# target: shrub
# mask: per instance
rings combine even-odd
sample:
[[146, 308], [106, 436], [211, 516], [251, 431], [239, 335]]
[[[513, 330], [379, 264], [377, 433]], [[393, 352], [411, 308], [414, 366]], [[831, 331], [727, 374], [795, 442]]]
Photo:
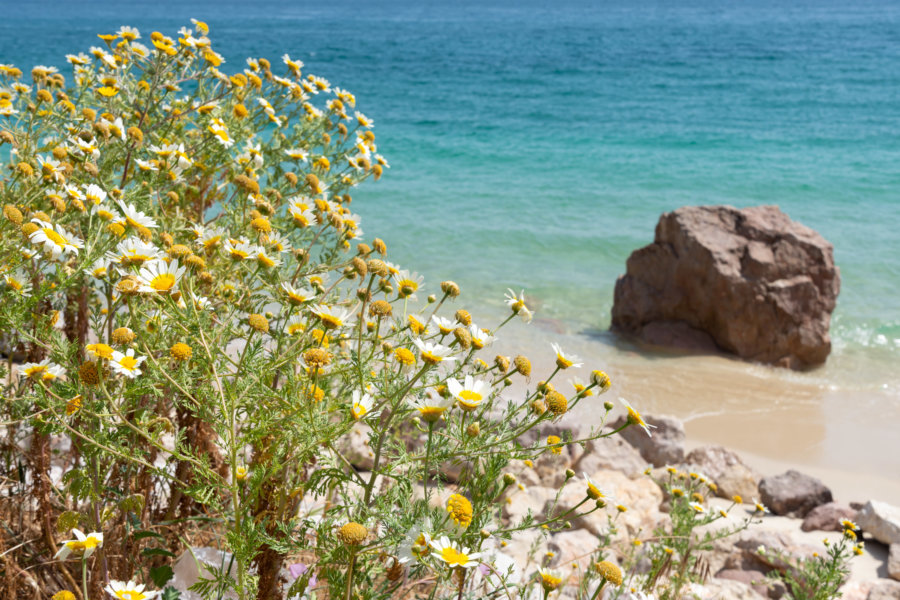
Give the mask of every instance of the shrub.
[[[600, 370], [571, 394], [557, 386], [559, 372], [581, 365], [555, 346], [556, 368], [535, 387], [513, 401], [500, 396], [513, 379], [531, 376], [530, 360], [491, 354], [491, 341], [512, 319], [532, 316], [522, 294], [509, 293], [510, 316], [494, 328], [480, 328], [465, 309], [448, 310], [461, 291], [452, 281], [428, 290], [423, 278], [387, 261], [384, 241], [364, 237], [359, 218], [351, 210], [352, 188], [367, 179], [377, 180], [390, 166], [377, 152], [371, 119], [357, 111], [354, 95], [304, 71], [302, 63], [284, 55], [279, 66], [259, 57], [228, 74], [201, 21], [172, 38], [154, 31], [144, 45], [137, 30], [125, 26], [87, 54], [69, 55], [71, 86], [57, 68], [36, 66], [28, 77], [11, 65], [0, 65], [0, 140], [10, 160], [2, 180], [0, 324], [6, 354], [3, 453], [9, 486], [0, 506], [6, 525], [0, 535], [0, 554], [8, 595], [59, 592], [56, 597], [152, 596], [170, 580], [175, 557], [202, 545], [222, 548], [228, 557], [193, 588], [209, 599], [233, 591], [239, 599], [294, 597], [386, 598], [407, 595], [475, 597], [507, 591], [512, 580], [492, 566], [492, 550], [519, 528], [557, 529], [582, 512], [502, 526], [499, 512], [515, 481], [509, 466], [584, 440], [544, 439], [524, 445], [520, 436], [565, 414], [591, 393], [607, 391], [610, 380]], [[590, 577], [617, 585], [617, 568], [607, 561]], [[457, 471], [448, 501], [443, 473]], [[285, 586], [283, 568], [295, 579]]]

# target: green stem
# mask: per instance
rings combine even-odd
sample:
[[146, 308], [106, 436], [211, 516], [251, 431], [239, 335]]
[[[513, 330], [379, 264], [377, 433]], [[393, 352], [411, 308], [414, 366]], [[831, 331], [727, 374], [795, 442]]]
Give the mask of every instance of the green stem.
[[82, 577], [83, 599], [88, 600], [89, 598], [88, 592], [87, 577], [87, 559], [82, 557]]

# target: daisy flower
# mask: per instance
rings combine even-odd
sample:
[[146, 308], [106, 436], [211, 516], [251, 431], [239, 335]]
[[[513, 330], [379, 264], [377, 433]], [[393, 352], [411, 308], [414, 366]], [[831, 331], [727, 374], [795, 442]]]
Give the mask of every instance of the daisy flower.
[[140, 159], [136, 159], [136, 163], [140, 170], [146, 172], [154, 172], [158, 171], [158, 166], [152, 161], [148, 161]]
[[306, 325], [304, 320], [301, 316], [297, 315], [292, 315], [288, 321], [285, 326], [285, 332], [292, 336], [301, 333], [306, 329]]
[[255, 258], [258, 264], [264, 268], [272, 268], [281, 264], [281, 260], [276, 257], [270, 256], [267, 253], [264, 247], [257, 245], [255, 248]]
[[51, 223], [37, 219], [32, 219], [32, 222], [38, 225], [39, 229], [30, 234], [30, 240], [36, 244], [43, 244], [45, 250], [49, 251], [54, 259], [65, 253], [76, 255], [79, 249], [83, 247], [83, 242], [77, 238], [69, 234], [58, 224], [54, 227]]
[[545, 568], [540, 568], [538, 572], [541, 585], [545, 592], [549, 592], [557, 589], [562, 582], [563, 578], [562, 573], [558, 571]]
[[463, 410], [467, 411], [471, 411], [477, 408], [490, 392], [490, 386], [488, 382], [474, 379], [471, 375], [467, 375], [462, 384], [454, 378], [447, 379], [447, 386], [450, 393], [458, 402]]
[[335, 307], [331, 307], [324, 305], [319, 305], [312, 308], [311, 312], [317, 316], [322, 322], [326, 329], [336, 329], [344, 326], [353, 312]]
[[307, 227], [316, 221], [315, 213], [309, 208], [300, 208], [297, 206], [292, 204], [289, 208], [289, 212], [294, 221], [295, 224], [300, 227]]
[[285, 154], [290, 158], [294, 160], [299, 160], [303, 162], [307, 162], [309, 154], [307, 150], [300, 148], [294, 148], [285, 150]]
[[155, 220], [138, 210], [132, 205], [119, 201], [118, 204], [127, 224], [136, 228], [155, 228], [158, 226]]
[[430, 394], [423, 398], [415, 398], [410, 401], [411, 406], [418, 411], [420, 417], [425, 421], [429, 423], [433, 423], [439, 420], [452, 405], [455, 399], [451, 398], [444, 398], [437, 394]]
[[177, 291], [178, 287], [178, 282], [185, 272], [186, 268], [182, 266], [180, 268], [178, 260], [174, 260], [168, 263], [161, 260], [154, 260], [142, 267], [138, 276], [138, 280], [140, 284], [140, 291], [146, 293], [154, 293], [164, 294]]
[[124, 223], [124, 219], [113, 210], [104, 205], [98, 204], [94, 204], [92, 207], [91, 212], [106, 221]]
[[114, 349], [108, 345], [103, 343], [97, 343], [95, 344], [87, 344], [85, 348], [86, 352], [96, 358], [101, 359], [111, 359], [113, 355]]
[[212, 250], [220, 244], [224, 236], [224, 232], [220, 228], [213, 227], [201, 231], [201, 233], [198, 237], [197, 243], [205, 250], [208, 251]]
[[577, 368], [581, 367], [583, 363], [579, 357], [572, 354], [568, 354], [563, 351], [559, 345], [555, 343], [551, 343], [552, 348], [556, 354], [556, 364], [561, 369], [566, 369], [572, 367]]
[[120, 263], [125, 264], [141, 265], [146, 262], [161, 258], [164, 255], [155, 246], [137, 237], [128, 237], [117, 245], [115, 255]]
[[481, 554], [477, 552], [471, 552], [469, 548], [465, 547], [461, 547], [455, 543], [451, 542], [447, 536], [443, 536], [437, 541], [432, 541], [430, 544], [437, 557], [451, 567], [469, 568], [477, 565]]
[[73, 552], [81, 553], [82, 560], [90, 557], [96, 549], [102, 546], [103, 542], [103, 532], [93, 532], [85, 534], [78, 529], [72, 529], [75, 539], [62, 542], [60, 548], [54, 558], [64, 560]]
[[160, 595], [160, 591], [151, 592], [145, 590], [145, 585], [136, 583], [132, 581], [124, 582], [114, 580], [110, 580], [110, 583], [103, 589], [114, 598], [121, 600], [150, 600]]
[[282, 290], [286, 293], [291, 303], [298, 305], [310, 300], [315, 296], [315, 292], [307, 288], [295, 288], [290, 282], [283, 282], [281, 285]]
[[113, 351], [112, 360], [110, 364], [111, 368], [117, 373], [132, 379], [141, 374], [140, 366], [146, 359], [146, 357], [134, 357], [134, 348], [129, 348], [125, 354], [118, 351]]
[[701, 504], [697, 502], [693, 502], [689, 503], [690, 506], [695, 512], [700, 513], [705, 513], [706, 511], [705, 507]]
[[638, 425], [645, 430], [648, 436], [652, 437], [650, 429], [656, 426], [647, 424], [638, 411], [633, 408], [628, 401], [619, 396], [619, 400], [627, 410], [627, 418], [629, 423]]
[[594, 500], [605, 499], [608, 497], [587, 474], [583, 472], [583, 475], [585, 482], [587, 488], [586, 493], [588, 497]]
[[371, 128], [374, 126], [374, 121], [358, 111], [355, 111], [354, 115], [360, 127]]
[[533, 317], [533, 313], [527, 308], [523, 290], [517, 295], [512, 289], [508, 289], [505, 295], [505, 303], [509, 306], [513, 313], [519, 315], [526, 323], [531, 321]]
[[65, 374], [65, 370], [60, 366], [52, 362], [48, 358], [36, 363], [23, 363], [19, 368], [19, 372], [23, 375], [31, 379], [40, 379], [44, 381], [52, 381]]
[[361, 420], [366, 414], [370, 412], [374, 404], [374, 399], [367, 393], [362, 393], [358, 390], [354, 390], [352, 396], [351, 414], [355, 420]]
[[226, 254], [234, 260], [245, 260], [255, 250], [254, 246], [250, 244], [248, 240], [244, 239], [235, 240], [229, 239], [225, 241], [224, 249]]
[[289, 240], [277, 232], [271, 232], [264, 235], [263, 242], [275, 252], [285, 252], [290, 251], [292, 247]]
[[407, 270], [402, 270], [397, 273], [393, 277], [398, 289], [398, 296], [402, 298], [416, 299], [415, 293], [418, 291], [424, 281], [424, 277], [415, 273], [411, 273]]
[[7, 287], [20, 294], [23, 296], [28, 296], [31, 290], [31, 286], [25, 273], [18, 269], [14, 274], [4, 274], [4, 281]]
[[447, 318], [434, 315], [431, 319], [433, 323], [437, 326], [439, 330], [442, 335], [447, 335], [451, 333], [456, 327], [456, 323], [453, 321]]
[[472, 340], [473, 347], [477, 349], [482, 349], [486, 346], [491, 344], [496, 338], [478, 327], [474, 324], [472, 324], [469, 329]]
[[416, 338], [412, 341], [419, 348], [422, 359], [426, 362], [433, 365], [444, 361], [449, 362], [457, 360], [456, 357], [452, 356], [453, 350], [442, 345], [429, 342], [423, 342], [420, 338]]
[[431, 551], [432, 538], [427, 531], [431, 529], [431, 522], [427, 517], [422, 526], [415, 526], [408, 531], [399, 549], [400, 562], [419, 562], [429, 555]]

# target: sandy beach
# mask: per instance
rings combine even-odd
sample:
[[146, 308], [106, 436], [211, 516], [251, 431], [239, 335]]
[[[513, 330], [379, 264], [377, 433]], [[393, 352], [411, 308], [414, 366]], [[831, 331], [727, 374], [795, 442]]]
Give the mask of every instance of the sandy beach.
[[[569, 392], [568, 381], [574, 376], [587, 379], [591, 369], [603, 369], [612, 377], [613, 387], [603, 399], [626, 398], [644, 414], [670, 414], [684, 421], [689, 449], [706, 444], [718, 444], [736, 451], [763, 476], [774, 475], [793, 468], [819, 478], [833, 490], [836, 499], [847, 502], [864, 502], [873, 498], [895, 504], [900, 503], [900, 456], [894, 423], [900, 422], [900, 400], [890, 391], [861, 382], [857, 386], [831, 383], [823, 372], [800, 373], [749, 363], [727, 357], [667, 354], [647, 351], [616, 339], [612, 334], [590, 336], [567, 332], [564, 324], [536, 319], [532, 324], [510, 323], [498, 335], [496, 350], [505, 354], [525, 353], [533, 363], [533, 376], [528, 383], [518, 378], [508, 394], [519, 394], [553, 370], [554, 356], [549, 343], [556, 342], [583, 359], [585, 367], [556, 375], [556, 386]], [[598, 424], [603, 414], [595, 398], [588, 398], [573, 409], [572, 423]]]

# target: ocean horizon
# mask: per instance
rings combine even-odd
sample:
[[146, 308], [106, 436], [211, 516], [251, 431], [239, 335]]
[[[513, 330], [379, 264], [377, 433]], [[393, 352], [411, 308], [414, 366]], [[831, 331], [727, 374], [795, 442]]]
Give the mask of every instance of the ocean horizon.
[[600, 357], [633, 356], [636, 350], [608, 334], [613, 288], [630, 252], [651, 242], [659, 214], [691, 204], [777, 205], [795, 220], [818, 231], [833, 244], [843, 284], [832, 324], [833, 353], [825, 367], [803, 375], [749, 364], [741, 369], [774, 381], [848, 394], [875, 392], [894, 411], [900, 410], [900, 142], [900, 42], [900, 5], [883, 0], [849, 4], [833, 1], [676, 2], [473, 2], [307, 3], [164, 2], [147, 4], [33, 2], [5, 5], [0, 31], [0, 62], [19, 65], [54, 64], [68, 74], [63, 54], [102, 44], [95, 33], [128, 24], [139, 28], [145, 39], [156, 28], [171, 34], [194, 17], [208, 22], [226, 73], [243, 69], [246, 56], [265, 57], [278, 64], [284, 52], [306, 63], [305, 69], [357, 94], [358, 108], [374, 120], [378, 149], [392, 165], [380, 182], [361, 185], [352, 203], [368, 238], [377, 235], [388, 243], [390, 260], [426, 276], [426, 292], [437, 291], [440, 280], [453, 279], [463, 287], [466, 308], [499, 316], [506, 287], [527, 290], [547, 339], [558, 333], [573, 336], [582, 351]]

